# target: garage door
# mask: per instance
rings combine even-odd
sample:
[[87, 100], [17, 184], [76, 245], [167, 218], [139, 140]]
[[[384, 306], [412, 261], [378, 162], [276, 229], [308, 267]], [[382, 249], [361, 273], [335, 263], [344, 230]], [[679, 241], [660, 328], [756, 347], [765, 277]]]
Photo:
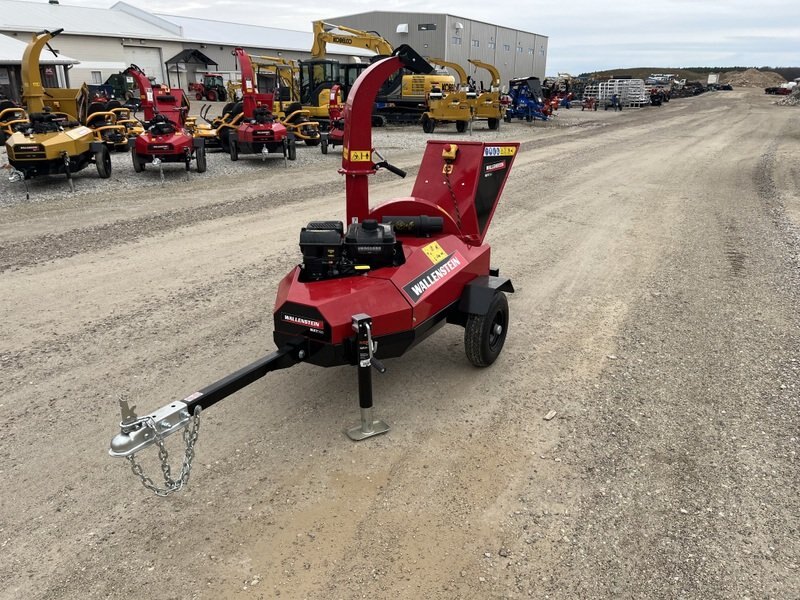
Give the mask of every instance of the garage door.
[[125, 46], [124, 51], [125, 59], [128, 64], [134, 64], [140, 67], [148, 77], [155, 77], [156, 83], [164, 83], [163, 64], [160, 48], [133, 46]]

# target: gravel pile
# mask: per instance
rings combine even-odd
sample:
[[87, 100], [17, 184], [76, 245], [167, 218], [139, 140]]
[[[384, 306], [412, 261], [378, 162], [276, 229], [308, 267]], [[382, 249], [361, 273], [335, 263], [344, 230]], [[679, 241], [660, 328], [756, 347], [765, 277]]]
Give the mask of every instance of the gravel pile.
[[792, 93], [784, 97], [775, 103], [781, 105], [797, 106], [800, 105], [800, 84], [793, 89]]
[[757, 87], [761, 88], [766, 87], [777, 86], [786, 81], [780, 74], [770, 71], [762, 71], [755, 69], [748, 69], [741, 72], [731, 72], [723, 73], [721, 77], [721, 82], [730, 84], [737, 87]]

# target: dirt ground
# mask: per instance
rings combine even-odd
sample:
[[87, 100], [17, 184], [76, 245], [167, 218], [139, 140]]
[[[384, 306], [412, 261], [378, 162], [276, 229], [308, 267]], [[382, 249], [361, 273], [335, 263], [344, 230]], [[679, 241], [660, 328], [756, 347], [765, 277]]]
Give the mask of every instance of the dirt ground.
[[[310, 220], [344, 218], [343, 184], [336, 157], [285, 170], [281, 161], [248, 169], [248, 177], [213, 176], [174, 178], [136, 194], [70, 194], [0, 207], [0, 481], [0, 597], [18, 599], [258, 599], [775, 598], [800, 598], [800, 554], [798, 460], [800, 373], [800, 110], [776, 105], [760, 91], [737, 90], [674, 101], [660, 108], [590, 113], [564, 112], [559, 125], [504, 124], [499, 136], [524, 142], [488, 235], [495, 265], [514, 281], [509, 338], [497, 364], [475, 370], [463, 355], [463, 329], [450, 325], [374, 377], [377, 415], [392, 426], [389, 434], [354, 444], [341, 431], [358, 420], [356, 373], [352, 368], [320, 369], [306, 364], [272, 374], [204, 413], [189, 488], [164, 500], [145, 491], [123, 460], [107, 456], [108, 443], [119, 427], [118, 394], [132, 398], [143, 413], [189, 393], [272, 351], [272, 306], [279, 278], [299, 261], [298, 230]], [[406, 181], [384, 173], [371, 182], [372, 202], [410, 193], [424, 135], [416, 147], [387, 151], [390, 161], [411, 171]], [[391, 147], [396, 130], [376, 133], [376, 147]], [[148, 450], [143, 463], [157, 482], [155, 450]], [[179, 457], [182, 440], [173, 435], [168, 448]]]

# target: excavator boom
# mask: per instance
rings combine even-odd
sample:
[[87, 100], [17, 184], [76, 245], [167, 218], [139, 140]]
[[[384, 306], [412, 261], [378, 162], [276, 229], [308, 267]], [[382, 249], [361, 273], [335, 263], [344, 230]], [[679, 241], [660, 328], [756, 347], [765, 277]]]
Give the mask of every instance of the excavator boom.
[[376, 33], [364, 31], [341, 25], [336, 25], [320, 21], [313, 21], [313, 29], [314, 39], [311, 51], [312, 58], [319, 59], [326, 57], [328, 43], [357, 47], [373, 51], [378, 55], [390, 55], [394, 49], [390, 43]]

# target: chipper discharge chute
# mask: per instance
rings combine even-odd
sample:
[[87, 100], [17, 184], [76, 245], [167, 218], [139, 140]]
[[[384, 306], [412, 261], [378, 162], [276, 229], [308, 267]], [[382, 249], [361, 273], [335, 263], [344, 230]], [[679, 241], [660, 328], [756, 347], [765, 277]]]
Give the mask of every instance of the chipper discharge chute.
[[[108, 178], [111, 173], [111, 160], [108, 148], [95, 131], [78, 120], [78, 100], [81, 90], [49, 89], [43, 88], [39, 66], [41, 52], [51, 39], [64, 30], [60, 29], [53, 32], [45, 31], [35, 34], [25, 50], [22, 63], [23, 99], [27, 107], [28, 121], [8, 136], [5, 144], [9, 163], [14, 171], [13, 176], [28, 179], [34, 176], [64, 174], [72, 186], [72, 175], [94, 163], [101, 178]], [[70, 108], [71, 112], [61, 111], [62, 106]]]
[[[345, 106], [345, 139], [341, 173], [345, 176], [346, 216], [344, 221], [313, 221], [300, 230], [301, 262], [280, 281], [273, 311], [275, 352], [218, 381], [140, 418], [126, 402], [122, 402], [121, 432], [112, 439], [110, 455], [127, 458], [146, 486], [162, 495], [178, 490], [188, 479], [200, 412], [271, 372], [305, 362], [324, 367], [350, 365], [357, 367], [361, 420], [346, 433], [356, 441], [386, 432], [389, 426], [373, 418], [372, 369], [385, 372], [382, 360], [400, 356], [449, 322], [464, 327], [467, 358], [478, 367], [490, 366], [502, 351], [509, 323], [509, 310], [505, 292], [513, 292], [512, 283], [491, 267], [490, 248], [484, 239], [520, 144], [512, 142], [428, 142], [411, 195], [370, 207], [367, 178], [382, 167], [403, 177], [406, 173], [387, 162], [373, 146], [370, 126], [372, 105], [382, 82], [403, 66], [412, 66], [418, 55], [403, 45], [392, 56], [373, 63], [357, 80]], [[179, 477], [165, 477], [166, 488], [157, 488], [143, 473], [135, 455], [154, 443], [163, 449], [163, 437], [188, 426], [193, 419], [194, 425], [183, 430], [188, 452]]]

